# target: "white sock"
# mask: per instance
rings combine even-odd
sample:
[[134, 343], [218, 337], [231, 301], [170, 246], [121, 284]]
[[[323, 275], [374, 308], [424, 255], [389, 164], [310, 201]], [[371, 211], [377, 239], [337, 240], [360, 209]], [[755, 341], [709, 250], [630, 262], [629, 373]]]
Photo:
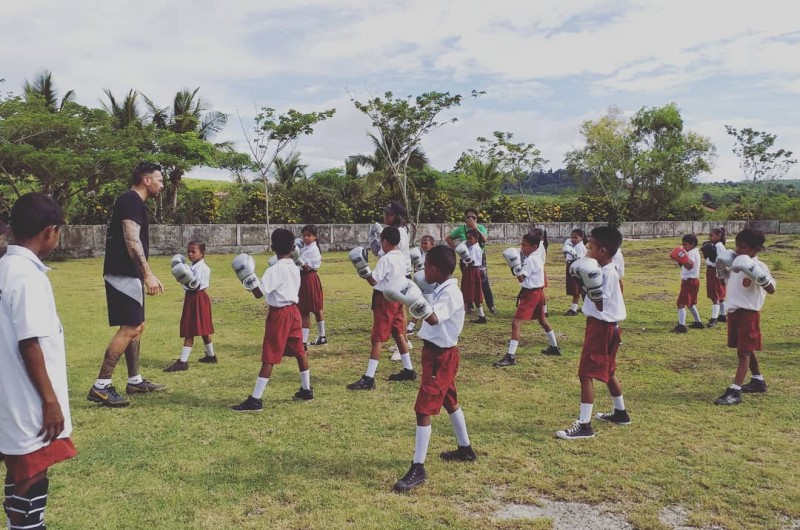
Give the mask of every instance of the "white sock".
[[207, 343], [209, 344], [205, 344], [205, 352], [207, 355], [212, 357], [215, 356], [213, 343]]
[[695, 322], [701, 322], [701, 321], [698, 309], [697, 308], [695, 304], [688, 309], [690, 310]]
[[405, 369], [413, 370], [413, 367], [409, 353], [403, 353], [399, 356], [401, 356], [401, 360], [402, 364]]
[[484, 310], [482, 305], [479, 305], [477, 309], [477, 313], [478, 317], [485, 317], [485, 315]]
[[753, 374], [752, 377], [752, 379], [756, 380], [763, 381], [765, 380], [763, 375], [760, 374], [758, 375]]
[[686, 321], [686, 314], [687, 316], [686, 308], [679, 308], [678, 311], [678, 324], [681, 325], [685, 325]]
[[190, 356], [192, 350], [192, 346], [184, 346], [181, 353], [180, 357], [180, 361], [185, 362], [187, 362]]
[[378, 360], [370, 359], [369, 358], [368, 365], [365, 375], [368, 377], [374, 378], [379, 362]]
[[265, 391], [269, 381], [269, 378], [257, 377], [256, 383], [252, 394], [252, 398], [261, 399]]
[[310, 328], [302, 328], [302, 333], [303, 343], [307, 343], [308, 342], [309, 332], [310, 332]]
[[416, 430], [415, 449], [413, 463], [418, 464], [424, 464], [426, 458], [427, 452], [432, 430], [432, 426], [417, 426]]
[[720, 306], [720, 313], [721, 315], [725, 315], [726, 313], [725, 301], [720, 301], [719, 308]]
[[468, 435], [464, 416], [460, 406], [458, 409], [449, 415], [457, 441], [458, 446], [466, 447], [470, 445], [470, 441]]
[[128, 383], [131, 384], [138, 384], [143, 382], [143, 378], [142, 378], [141, 374], [140, 374], [133, 377], [129, 377], [128, 379]]
[[579, 423], [591, 423], [591, 418], [593, 406], [593, 403], [580, 403], [580, 410]]
[[713, 304], [712, 307], [711, 314], [711, 318], [713, 319], [717, 319], [719, 315], [720, 309], [720, 308], [719, 304]]
[[326, 336], [325, 326], [325, 322], [324, 320], [322, 321], [318, 321], [317, 323], [318, 335], [321, 337]]
[[612, 398], [613, 408], [617, 410], [625, 410], [623, 395], [621, 395], [616, 397], [612, 396]]
[[509, 341], [508, 354], [508, 355], [513, 356], [515, 356], [516, 351], [520, 341], [514, 340], [513, 339]]
[[303, 389], [310, 390], [311, 386], [310, 385], [310, 370], [300, 371], [300, 376], [301, 386]]
[[730, 387], [731, 389], [739, 391], [741, 390], [741, 386], [737, 385], [734, 383], [735, 384], [731, 384]]
[[572, 311], [577, 312], [578, 306], [578, 304], [574, 303], [572, 303], [570, 309]]
[[415, 329], [416, 323], [412, 321], [408, 324], [406, 332], [409, 333], [413, 331]]
[[548, 312], [547, 306], [545, 303], [543, 306], [543, 311], [546, 315]]
[[545, 333], [548, 340], [551, 346], [556, 347], [557, 347], [557, 343], [555, 334], [554, 330], [551, 330]]
[[104, 389], [112, 384], [112, 379], [96, 379], [94, 386], [98, 389]]

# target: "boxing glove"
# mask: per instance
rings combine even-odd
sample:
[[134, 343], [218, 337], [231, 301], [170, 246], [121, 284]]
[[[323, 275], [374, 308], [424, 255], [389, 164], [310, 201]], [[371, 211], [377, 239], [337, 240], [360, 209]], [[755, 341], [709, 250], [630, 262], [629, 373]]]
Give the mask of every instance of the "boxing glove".
[[473, 261], [469, 256], [469, 251], [466, 242], [461, 241], [455, 248], [455, 251], [460, 257], [462, 261], [465, 265], [470, 265]]
[[294, 241], [295, 247], [300, 250], [302, 251], [302, 250], [305, 246], [304, 242], [302, 238], [296, 238]]
[[522, 275], [522, 261], [520, 255], [519, 249], [511, 247], [513, 248], [508, 248], [503, 251], [503, 257], [510, 268], [512, 273], [516, 277]]
[[683, 266], [690, 262], [690, 259], [688, 254], [684, 247], [680, 246], [676, 246], [671, 252], [669, 256], [681, 266]]
[[198, 281], [195, 277], [190, 267], [184, 263], [177, 263], [172, 269], [172, 273], [176, 280], [191, 290], [196, 290], [199, 285]]
[[269, 259], [268, 262], [268, 266], [271, 267], [275, 265], [277, 263], [278, 259], [277, 255], [273, 254]]
[[256, 296], [260, 297], [261, 293], [259, 280], [255, 274], [255, 262], [252, 256], [243, 253], [236, 256], [232, 262], [232, 267], [238, 278], [242, 283], [246, 290], [252, 292], [256, 292]]
[[171, 262], [171, 267], [173, 268], [178, 264], [185, 264], [186, 262], [186, 258], [181, 254], [176, 254], [172, 257]]
[[433, 294], [435, 288], [435, 284], [428, 283], [425, 277], [425, 270], [421, 270], [416, 272], [413, 276], [413, 280], [415, 284], [419, 287], [421, 291], [424, 296], [428, 296]]
[[433, 310], [430, 304], [424, 297], [419, 287], [411, 281], [406, 280], [384, 288], [383, 295], [387, 300], [399, 302], [409, 307], [410, 314], [415, 318], [423, 320], [432, 314]]
[[597, 261], [592, 258], [581, 258], [574, 261], [570, 267], [570, 274], [574, 277], [591, 301], [597, 302], [602, 300], [602, 285], [603, 281], [602, 270]]
[[290, 255], [296, 265], [301, 268], [305, 265], [305, 262], [301, 256], [301, 247], [298, 247], [295, 243], [295, 246]]
[[770, 278], [760, 263], [759, 263], [749, 256], [743, 254], [737, 256], [733, 261], [731, 268], [731, 271], [736, 272], [740, 272], [744, 274], [754, 281], [763, 288], [766, 288], [771, 282]]
[[411, 261], [414, 271], [418, 271], [422, 269], [423, 266], [422, 261], [421, 251], [418, 247], [414, 247], [409, 250], [410, 257]]
[[362, 279], [368, 278], [372, 273], [367, 261], [367, 254], [365, 248], [358, 246], [349, 251], [348, 257]]
[[717, 255], [717, 250], [715, 245], [709, 241], [705, 241], [701, 247], [701, 251], [704, 257], [712, 262], [715, 262]]
[[382, 250], [380, 242], [380, 238], [383, 228], [381, 224], [376, 222], [369, 228], [367, 241], [370, 249], [374, 255], [378, 256]]
[[576, 252], [572, 243], [570, 239], [566, 239], [562, 248], [562, 253], [564, 254], [566, 262], [570, 262], [574, 261], [577, 257], [577, 252]]
[[736, 256], [736, 252], [730, 249], [726, 249], [722, 252], [718, 253], [715, 262], [717, 273], [717, 278], [725, 282], [729, 276], [730, 269]]

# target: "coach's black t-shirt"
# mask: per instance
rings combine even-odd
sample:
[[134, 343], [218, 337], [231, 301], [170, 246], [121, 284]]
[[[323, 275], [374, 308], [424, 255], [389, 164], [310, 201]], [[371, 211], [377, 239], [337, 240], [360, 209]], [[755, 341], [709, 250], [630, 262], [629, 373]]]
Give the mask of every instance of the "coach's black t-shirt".
[[143, 279], [141, 274], [131, 258], [125, 243], [122, 225], [122, 220], [130, 220], [136, 222], [141, 227], [140, 238], [145, 257], [149, 257], [149, 224], [145, 202], [141, 198], [135, 190], [129, 190], [120, 196], [115, 202], [112, 213], [107, 229], [104, 268], [104, 274], [134, 277]]

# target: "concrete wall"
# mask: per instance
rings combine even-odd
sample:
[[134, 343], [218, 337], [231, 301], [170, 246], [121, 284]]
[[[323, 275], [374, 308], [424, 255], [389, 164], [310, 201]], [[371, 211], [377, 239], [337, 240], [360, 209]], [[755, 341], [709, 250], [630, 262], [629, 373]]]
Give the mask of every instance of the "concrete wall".
[[[167, 255], [185, 252], [188, 241], [197, 240], [206, 242], [207, 252], [216, 254], [245, 252], [256, 253], [268, 250], [268, 238], [265, 225], [150, 225], [150, 255]], [[707, 221], [656, 221], [623, 223], [620, 229], [625, 239], [669, 237], [678, 237], [687, 233], [706, 234], [714, 227], [724, 227], [729, 234], [735, 234], [748, 224], [744, 221], [711, 222]], [[74, 258], [98, 256], [104, 255], [106, 225], [67, 225], [62, 228], [59, 246], [56, 252], [62, 256]], [[323, 251], [334, 250], [348, 250], [366, 240], [369, 225], [318, 225], [319, 243]], [[509, 244], [518, 242], [520, 237], [529, 230], [530, 225], [523, 223], [486, 224], [490, 242]], [[556, 240], [568, 237], [574, 228], [582, 228], [587, 231], [604, 223], [546, 223], [539, 226], [547, 230], [549, 238]], [[756, 221], [749, 224], [767, 233], [776, 234], [800, 233], [800, 223], [780, 223], [776, 221]], [[417, 242], [422, 235], [431, 235], [440, 243], [457, 224], [419, 224], [417, 228]], [[303, 225], [275, 225], [271, 228], [286, 228], [298, 235]], [[0, 254], [4, 253], [10, 234], [0, 233]]]

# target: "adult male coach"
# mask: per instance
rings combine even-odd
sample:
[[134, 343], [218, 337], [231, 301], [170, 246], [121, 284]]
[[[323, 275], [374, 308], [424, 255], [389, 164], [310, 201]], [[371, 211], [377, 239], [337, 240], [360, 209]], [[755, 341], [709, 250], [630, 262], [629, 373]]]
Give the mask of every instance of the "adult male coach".
[[477, 210], [473, 208], [469, 208], [465, 210], [465, 224], [454, 229], [445, 239], [446, 243], [454, 249], [460, 241], [466, 241], [466, 231], [470, 229], [477, 229], [479, 236], [479, 243], [484, 254], [484, 258], [480, 267], [482, 283], [482, 291], [488, 307], [492, 314], [496, 312], [493, 295], [489, 281], [485, 255], [485, 245], [488, 239], [488, 232], [485, 226], [477, 222], [478, 214]]
[[133, 186], [115, 201], [107, 230], [104, 266], [104, 276], [108, 310], [109, 326], [120, 326], [108, 345], [98, 377], [94, 385], [90, 388], [87, 399], [110, 407], [123, 407], [129, 404], [128, 399], [118, 394], [112, 384], [112, 375], [118, 361], [124, 352], [128, 371], [127, 394], [145, 393], [162, 390], [164, 386], [143, 379], [139, 371], [140, 340], [144, 327], [144, 294], [153, 295], [163, 292], [164, 287], [150, 269], [147, 260], [149, 256], [149, 224], [145, 202], [147, 198], [157, 196], [163, 188], [163, 176], [159, 165], [141, 161], [133, 170]]

